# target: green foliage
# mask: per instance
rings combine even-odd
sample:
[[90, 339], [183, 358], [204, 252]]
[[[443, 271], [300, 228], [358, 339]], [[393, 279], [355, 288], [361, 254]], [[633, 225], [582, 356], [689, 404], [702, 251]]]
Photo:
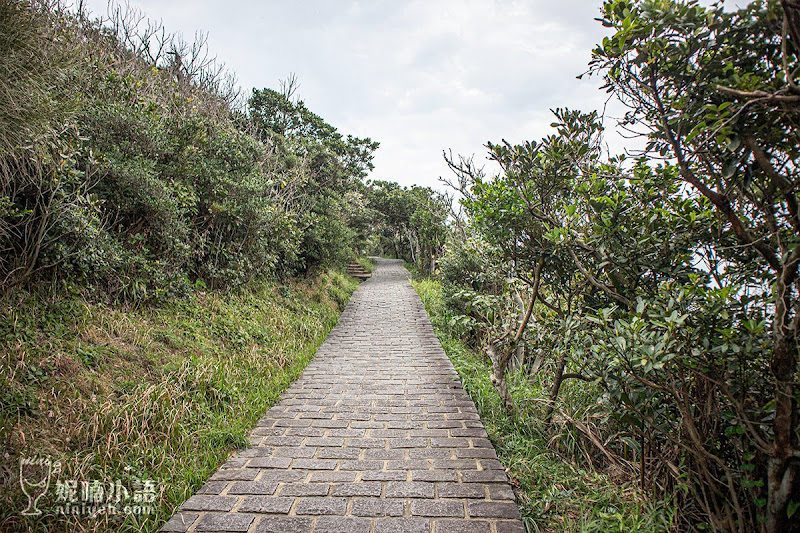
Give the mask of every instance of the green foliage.
[[70, 99], [64, 99], [60, 86], [66, 82], [76, 59], [72, 50], [59, 44], [54, 38], [59, 33], [53, 29], [58, 23], [59, 14], [50, 12], [42, 5], [35, 3], [31, 5], [21, 2], [4, 2], [0, 7], [0, 99], [0, 146], [4, 155], [0, 169], [5, 179], [17, 163], [16, 159], [36, 148], [28, 144], [31, 137], [44, 134], [53, 137], [75, 103]]
[[436, 260], [442, 251], [447, 229], [446, 225], [451, 198], [426, 187], [401, 187], [397, 183], [377, 180], [368, 183], [366, 195], [369, 208], [373, 211], [371, 232], [375, 239], [370, 250], [378, 255], [390, 255], [413, 264], [418, 271], [424, 274], [429, 274], [433, 272]]
[[0, 74], [2, 118], [0, 137], [0, 287], [5, 291], [42, 279], [69, 278], [130, 302], [156, 301], [187, 294], [199, 279], [208, 287], [233, 288], [257, 277], [294, 274], [299, 269], [320, 268], [347, 262], [359, 236], [350, 226], [364, 211], [359, 181], [371, 168], [376, 142], [343, 135], [303, 105], [268, 89], [254, 92], [248, 116], [235, 108], [208, 65], [193, 65], [195, 51], [181, 49], [175, 42], [170, 56], [151, 55], [152, 35], [130, 26], [132, 18], [119, 18], [113, 31], [51, 3], [5, 2], [0, 13], [2, 56]]
[[[636, 161], [603, 155], [602, 131], [597, 114], [555, 109], [555, 133], [537, 142], [488, 144], [489, 156], [500, 164], [503, 173], [488, 179], [467, 160], [448, 161], [458, 177], [465, 214], [441, 264], [451, 326], [471, 331], [465, 338], [490, 356], [492, 381], [512, 416], [538, 409], [552, 436], [551, 446], [579, 450], [567, 456], [601, 466], [620, 465], [643, 487], [670, 492], [681, 509], [682, 527], [731, 531], [744, 530], [795, 531], [800, 525], [789, 516], [797, 493], [796, 444], [800, 436], [797, 426], [798, 231], [796, 84], [798, 10], [790, 3], [756, 2], [736, 11], [700, 7], [696, 2], [614, 0], [604, 3], [602, 23], [613, 31], [594, 52], [591, 72], [603, 74], [607, 89], [631, 108], [622, 124], [645, 132], [649, 147]], [[582, 423], [564, 410], [573, 391], [582, 390], [593, 399]], [[548, 386], [549, 392], [531, 398], [513, 385], [517, 370]]]
[[375, 259], [369, 257], [363, 256], [357, 256], [355, 260], [365, 271], [370, 273], [374, 271], [376, 264]]
[[1, 467], [11, 473], [18, 467], [19, 456], [50, 455], [65, 466], [60, 479], [99, 480], [106, 483], [119, 479], [128, 488], [135, 478], [154, 480], [163, 491], [158, 497], [155, 514], [139, 516], [128, 515], [64, 516], [50, 512], [57, 503], [51, 493], [38, 503], [44, 514], [38, 518], [19, 515], [24, 498], [16, 476], [0, 478], [0, 528], [4, 531], [72, 531], [83, 528], [98, 531], [156, 531], [190, 495], [199, 488], [235, 448], [247, 447], [249, 430], [290, 383], [298, 377], [332, 327], [357, 284], [341, 272], [329, 272], [301, 283], [282, 285], [257, 281], [224, 293], [209, 291], [164, 304], [138, 308], [96, 303], [67, 288], [58, 286], [58, 295], [20, 290], [0, 308], [0, 445], [6, 452]]
[[[452, 315], [441, 283], [426, 279], [411, 282], [424, 304], [446, 353], [453, 363], [465, 388], [476, 405], [501, 462], [506, 466], [516, 488], [518, 502], [527, 531], [585, 531], [590, 532], [621, 531], [646, 531], [659, 532], [671, 530], [675, 523], [675, 508], [666, 501], [645, 502], [645, 496], [630, 485], [619, 487], [612, 478], [613, 470], [600, 474], [574, 467], [560, 455], [570, 453], [565, 446], [554, 446], [535, 409], [523, 410], [521, 417], [511, 417], [505, 410], [500, 397], [489, 379], [490, 366], [460, 340], [463, 331], [452, 325]], [[546, 393], [541, 382], [533, 381], [518, 373], [511, 380], [515, 396], [535, 399]], [[573, 412], [584, 409], [589, 397], [571, 391], [564, 404], [564, 411]], [[580, 446], [583, 436], [578, 433], [576, 447]]]
[[372, 162], [373, 154], [380, 144], [368, 138], [345, 137], [320, 117], [309, 110], [302, 100], [293, 100], [294, 80], [290, 78], [282, 93], [271, 89], [255, 90], [249, 100], [249, 115], [262, 141], [273, 149], [280, 169], [302, 168], [304, 175], [302, 196], [291, 200], [298, 202], [298, 227], [302, 233], [301, 260], [307, 270], [334, 265], [342, 265], [352, 257], [353, 250], [362, 244], [363, 235], [358, 235], [357, 227], [365, 209], [359, 181], [373, 168]]
[[[788, 515], [800, 487], [795, 460], [800, 430], [797, 426], [799, 309], [796, 286], [800, 263], [796, 118], [799, 110], [795, 77], [799, 57], [800, 11], [792, 2], [758, 1], [734, 11], [724, 11], [721, 6], [701, 7], [695, 2], [606, 1], [602, 22], [614, 32], [593, 51], [592, 72], [602, 74], [608, 90], [619, 95], [629, 109], [624, 122], [646, 124], [649, 152], [674, 158], [677, 170], [675, 180], [686, 187], [686, 196], [704, 200], [716, 216], [706, 252], [706, 271], [712, 279], [672, 285], [669, 301], [662, 297], [652, 305], [662, 306], [682, 296], [701, 310], [700, 318], [679, 327], [699, 334], [692, 339], [670, 336], [675, 345], [644, 339], [655, 353], [677, 351], [676, 364], [692, 369], [699, 390], [678, 395], [691, 397], [690, 405], [703, 405], [713, 430], [684, 428], [694, 443], [697, 484], [723, 491], [727, 498], [705, 496], [705, 518], [717, 529], [756, 529], [762, 520], [769, 531], [799, 531], [800, 523]], [[653, 325], [654, 333], [671, 331], [664, 318], [671, 309], [668, 305]], [[678, 316], [697, 317], [694, 307], [675, 311]], [[675, 384], [689, 376], [680, 371], [671, 377]], [[703, 390], [722, 390], [711, 402]], [[631, 321], [621, 326], [627, 332], [640, 326]], [[752, 503], [767, 500], [766, 510]], [[666, 385], [666, 393], [675, 396], [672, 385]]]
[[286, 157], [293, 156], [298, 159], [307, 159], [310, 164], [314, 179], [321, 181], [365, 177], [368, 171], [373, 169], [372, 154], [380, 144], [368, 138], [360, 139], [349, 135], [345, 138], [336, 129], [306, 107], [302, 100], [292, 101], [295, 79], [290, 79], [284, 91], [280, 93], [272, 89], [254, 90], [249, 102], [250, 116], [254, 122], [263, 141], [274, 147]]

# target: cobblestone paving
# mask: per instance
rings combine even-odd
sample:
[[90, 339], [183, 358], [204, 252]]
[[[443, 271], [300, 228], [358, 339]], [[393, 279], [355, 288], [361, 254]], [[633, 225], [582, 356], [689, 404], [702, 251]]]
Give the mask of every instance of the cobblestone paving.
[[407, 281], [407, 272], [400, 261], [380, 260], [372, 278], [363, 283], [304, 373], [258, 423], [250, 438], [252, 447], [235, 453], [161, 530], [170, 532], [363, 533], [520, 533], [524, 531], [510, 485], [475, 409], [438, 341], [419, 298]]

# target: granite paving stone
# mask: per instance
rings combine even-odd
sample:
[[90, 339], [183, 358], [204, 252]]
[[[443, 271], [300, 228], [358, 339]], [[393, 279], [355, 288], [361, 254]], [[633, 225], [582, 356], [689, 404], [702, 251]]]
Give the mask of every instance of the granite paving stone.
[[250, 433], [250, 447], [233, 453], [229, 460], [163, 525], [161, 532], [343, 533], [523, 533], [511, 486], [474, 406], [437, 339], [422, 303], [408, 281], [408, 274], [401, 261], [380, 259], [372, 276], [353, 295], [338, 322], [303, 373], [264, 414]]

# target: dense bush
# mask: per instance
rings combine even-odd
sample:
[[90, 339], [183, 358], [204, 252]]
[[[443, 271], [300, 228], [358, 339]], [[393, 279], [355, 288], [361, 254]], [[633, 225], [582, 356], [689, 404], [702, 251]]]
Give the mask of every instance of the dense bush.
[[303, 101], [295, 98], [296, 78], [291, 78], [284, 83], [281, 93], [272, 89], [254, 90], [249, 100], [251, 117], [259, 137], [266, 145], [273, 147], [277, 156], [278, 168], [289, 170], [301, 165], [304, 169], [303, 192], [297, 211], [297, 224], [303, 234], [299, 258], [305, 268], [312, 269], [327, 265], [342, 264], [352, 257], [355, 249], [363, 248], [366, 235], [357, 233], [353, 228], [355, 221], [363, 218], [366, 210], [361, 179], [372, 169], [372, 152], [380, 145], [368, 138], [345, 137], [323, 119], [308, 109]]
[[[345, 262], [358, 244], [349, 224], [363, 206], [360, 197], [346, 194], [360, 185], [378, 143], [342, 135], [286, 92], [255, 91], [247, 110], [238, 105], [225, 72], [206, 59], [202, 41], [190, 46], [165, 34], [131, 10], [116, 9], [110, 20], [96, 21], [46, 2], [8, 1], [0, 5], [0, 110], [0, 251], [0, 285], [5, 290], [44, 277], [78, 279], [131, 302], [180, 294], [199, 281], [207, 285], [226, 289], [258, 276], [285, 275]], [[281, 105], [265, 105], [258, 97], [262, 92]], [[273, 132], [276, 123], [291, 124]]]
[[[555, 133], [537, 142], [488, 144], [489, 154], [502, 168], [502, 174], [488, 179], [467, 160], [448, 160], [457, 175], [466, 217], [451, 238], [441, 271], [452, 312], [451, 327], [473, 328], [472, 339], [491, 363], [491, 378], [509, 414], [521, 417], [537, 404], [557, 444], [568, 426], [582, 435], [586, 458], [601, 466], [622, 468], [645, 489], [672, 498], [681, 511], [682, 527], [726, 531], [800, 531], [800, 479], [798, 413], [798, 328], [800, 324], [800, 219], [798, 213], [797, 65], [800, 12], [792, 2], [757, 2], [736, 11], [700, 7], [694, 2], [609, 0], [604, 3], [602, 23], [613, 31], [594, 51], [591, 72], [602, 75], [608, 89], [630, 108], [622, 125], [642, 131], [649, 145], [637, 160], [606, 155], [598, 115], [560, 109], [555, 111]], [[550, 393], [531, 405], [530, 398], [514, 396], [514, 374], [550, 383]]]
[[447, 230], [446, 224], [452, 199], [446, 195], [427, 187], [401, 187], [397, 183], [377, 180], [369, 182], [366, 193], [367, 203], [372, 212], [370, 233], [373, 238], [371, 245], [373, 253], [401, 258], [415, 266], [419, 272], [429, 274], [435, 270], [436, 262], [442, 251]]

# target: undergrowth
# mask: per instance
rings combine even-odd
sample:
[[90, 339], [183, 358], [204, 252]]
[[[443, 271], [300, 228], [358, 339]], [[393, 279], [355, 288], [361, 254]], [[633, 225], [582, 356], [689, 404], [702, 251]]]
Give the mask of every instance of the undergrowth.
[[376, 260], [370, 257], [358, 255], [355, 260], [364, 270], [370, 273], [374, 271], [376, 264]]
[[514, 486], [523, 521], [528, 532], [606, 532], [613, 531], [660, 532], [674, 529], [675, 509], [665, 502], [648, 500], [633, 484], [615, 482], [611, 473], [597, 471], [569, 458], [580, 456], [580, 437], [571, 433], [568, 425], [547, 429], [530, 404], [547, 397], [548, 391], [518, 375], [511, 378], [512, 393], [520, 406], [521, 416], [515, 420], [505, 413], [499, 396], [490, 381], [490, 365], [461, 341], [448, 324], [450, 318], [442, 296], [442, 287], [436, 280], [420, 279], [411, 282], [424, 304], [443, 347], [458, 373], [465, 388], [475, 403], [500, 460], [505, 465]]
[[[157, 307], [124, 307], [90, 300], [73, 287], [52, 285], [35, 291], [17, 291], [0, 303], [0, 440], [4, 451], [0, 465], [0, 531], [155, 531], [219, 466], [234, 449], [248, 446], [248, 430], [302, 371], [334, 324], [357, 283], [340, 273], [330, 272], [313, 279], [281, 285], [261, 281], [228, 293], [195, 291], [191, 296]], [[151, 479], [155, 488], [155, 512], [139, 516], [130, 514], [68, 517], [57, 515], [56, 481], [117, 482], [131, 491]], [[61, 463], [63, 468], [37, 506], [44, 513], [37, 517], [21, 517], [27, 499], [19, 489], [19, 458], [45, 456]]]

